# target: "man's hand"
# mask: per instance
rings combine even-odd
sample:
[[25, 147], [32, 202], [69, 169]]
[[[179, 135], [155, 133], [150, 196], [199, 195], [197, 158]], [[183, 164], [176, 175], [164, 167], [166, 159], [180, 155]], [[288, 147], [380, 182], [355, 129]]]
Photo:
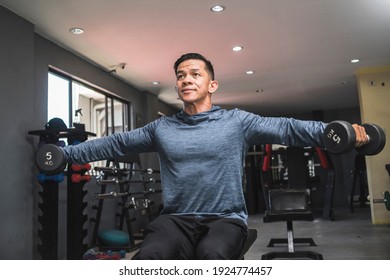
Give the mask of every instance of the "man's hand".
[[352, 127], [354, 128], [356, 135], [356, 141], [355, 145], [356, 147], [360, 147], [368, 143], [369, 139], [364, 127], [357, 124], [353, 124]]

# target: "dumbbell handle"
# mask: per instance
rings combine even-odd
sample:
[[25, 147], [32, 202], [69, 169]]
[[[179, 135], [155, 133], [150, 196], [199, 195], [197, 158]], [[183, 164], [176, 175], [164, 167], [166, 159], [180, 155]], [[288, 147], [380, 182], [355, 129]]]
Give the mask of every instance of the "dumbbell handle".
[[[381, 203], [386, 199], [382, 198], [374, 198], [373, 197], [372, 202], [377, 203]], [[371, 196], [367, 195], [367, 200], [370, 200], [371, 198]]]
[[381, 198], [383, 199], [373, 199], [373, 203], [384, 203], [385, 201], [385, 199]]
[[[373, 197], [372, 202], [376, 204], [377, 203], [384, 203], [388, 201], [384, 198], [374, 198]], [[367, 199], [370, 200], [370, 196], [367, 196]]]
[[120, 180], [117, 178], [108, 179], [104, 180], [105, 179], [100, 179], [98, 178], [96, 182], [98, 182], [96, 183], [100, 185], [115, 184], [125, 184], [129, 182], [128, 180]]
[[121, 193], [113, 192], [109, 192], [111, 193], [99, 194], [95, 194], [95, 198], [98, 199], [114, 198], [123, 196], [127, 196], [130, 194], [127, 192]]
[[129, 193], [131, 192], [114, 192], [114, 191], [107, 193], [105, 193], [101, 194], [97, 193], [93, 196], [97, 199], [100, 199], [113, 198], [125, 196], [135, 195], [144, 194], [144, 195], [156, 193], [161, 192], [160, 190], [150, 189], [149, 190], [141, 192]]
[[[389, 191], [385, 191], [383, 194], [382, 192], [383, 198], [379, 199], [373, 199], [372, 202], [375, 203], [384, 203], [385, 206], [388, 211], [390, 211], [390, 195]], [[369, 195], [368, 198], [369, 200]]]
[[96, 171], [112, 173], [124, 173], [135, 172], [148, 173], [146, 174], [160, 173], [160, 171], [158, 170], [153, 170], [152, 168], [142, 169], [129, 169], [125, 168], [107, 167], [95, 167], [94, 170]]
[[132, 181], [126, 180], [119, 180], [118, 178], [106, 179], [99, 179], [102, 177], [98, 177], [96, 182], [101, 185], [114, 184], [119, 184], [138, 183], [152, 183], [161, 182], [161, 180], [157, 180], [153, 178], [151, 178], [147, 180], [130, 180]]

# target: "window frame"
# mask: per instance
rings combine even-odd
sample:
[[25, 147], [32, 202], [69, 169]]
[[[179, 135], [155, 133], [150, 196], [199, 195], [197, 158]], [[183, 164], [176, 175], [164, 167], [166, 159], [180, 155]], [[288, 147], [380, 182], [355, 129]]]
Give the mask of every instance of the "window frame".
[[[96, 86], [81, 79], [76, 78], [57, 69], [49, 66], [48, 75], [52, 74], [64, 79], [68, 81], [68, 94], [69, 116], [69, 125], [72, 126], [74, 121], [74, 117], [73, 114], [74, 110], [73, 105], [73, 83], [78, 83], [85, 87], [105, 96], [105, 108], [106, 116], [105, 120], [106, 130], [105, 128], [106, 134], [101, 136], [106, 136], [110, 134], [114, 134], [115, 132], [114, 105], [115, 101], [119, 101], [121, 103], [126, 106], [122, 113], [123, 124], [122, 125], [122, 131], [128, 131], [132, 130], [131, 119], [131, 102], [127, 100], [102, 89]], [[108, 114], [110, 106], [111, 108], [110, 116], [111, 120], [111, 129], [110, 131]]]

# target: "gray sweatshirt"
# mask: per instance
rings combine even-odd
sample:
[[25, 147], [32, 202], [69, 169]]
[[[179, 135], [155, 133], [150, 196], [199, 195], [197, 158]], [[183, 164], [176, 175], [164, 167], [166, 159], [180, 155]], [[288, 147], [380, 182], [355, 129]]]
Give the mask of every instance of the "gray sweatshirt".
[[253, 145], [268, 144], [280, 144], [288, 146], [302, 146], [323, 147], [322, 134], [325, 127], [324, 122], [302, 121], [296, 119], [263, 117], [237, 109], [231, 110], [224, 110], [217, 106], [213, 106], [212, 110], [194, 115], [189, 115], [183, 111], [171, 117], [162, 117], [141, 128], [92, 140], [73, 146], [66, 146], [64, 150], [66, 158], [69, 162], [83, 163], [106, 159], [110, 159], [130, 153], [157, 152], [160, 160], [161, 176], [161, 183], [164, 208], [161, 214], [171, 214], [205, 216], [214, 215], [231, 218], [238, 218], [246, 222], [247, 214], [242, 185], [244, 158], [249, 147]]

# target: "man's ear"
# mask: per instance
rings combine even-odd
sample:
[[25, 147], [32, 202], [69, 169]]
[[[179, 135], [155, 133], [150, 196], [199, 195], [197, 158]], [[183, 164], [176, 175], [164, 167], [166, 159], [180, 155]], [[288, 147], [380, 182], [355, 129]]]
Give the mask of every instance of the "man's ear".
[[215, 80], [214, 80], [210, 82], [209, 87], [209, 93], [213, 93], [217, 90], [219, 85], [217, 81]]

